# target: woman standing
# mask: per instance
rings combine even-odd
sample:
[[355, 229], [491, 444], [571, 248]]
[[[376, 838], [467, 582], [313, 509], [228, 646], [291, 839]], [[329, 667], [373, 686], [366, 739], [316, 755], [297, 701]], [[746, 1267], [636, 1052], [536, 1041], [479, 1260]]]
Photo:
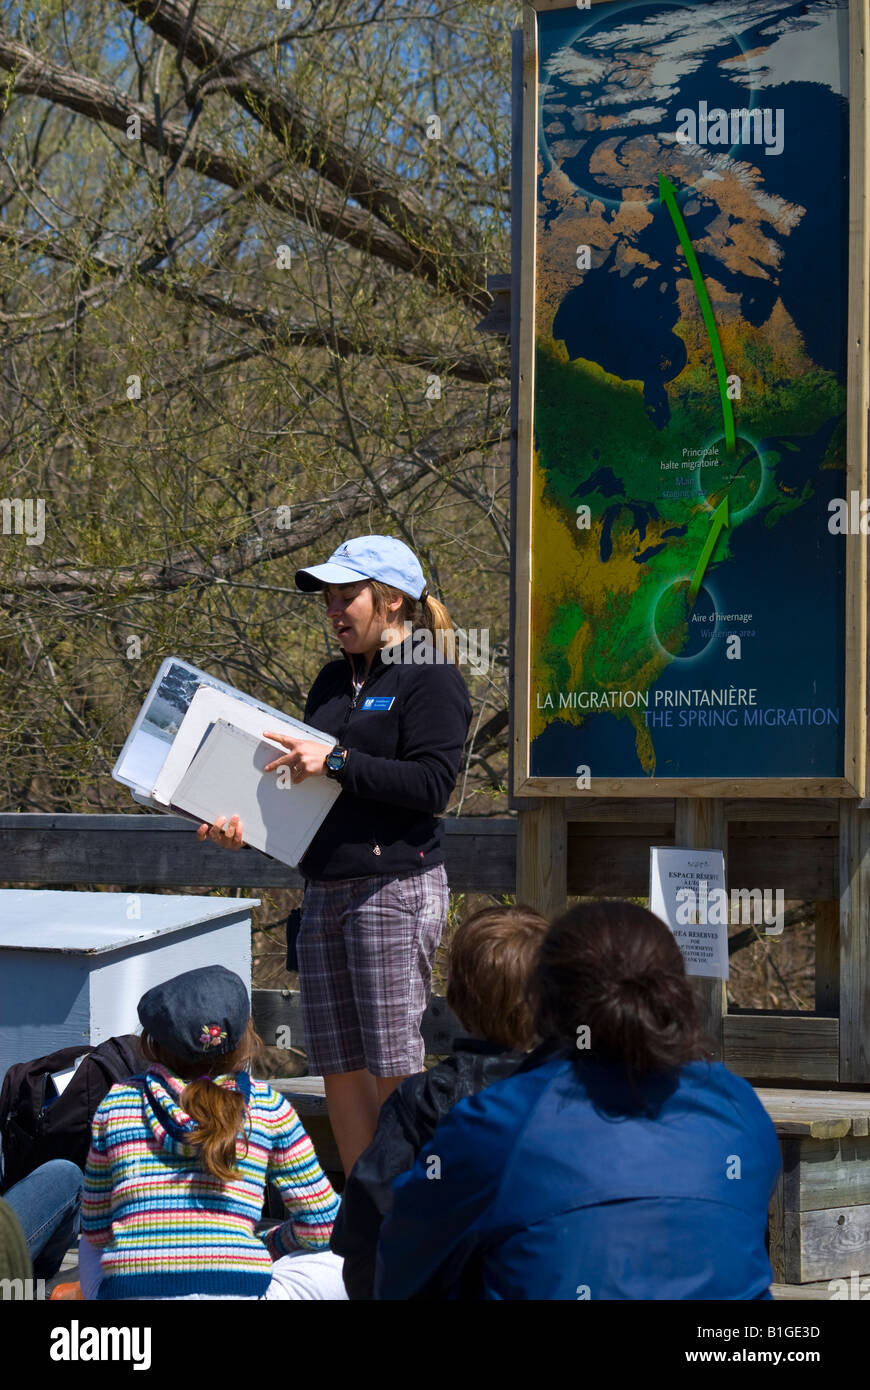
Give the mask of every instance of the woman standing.
[[[313, 682], [303, 720], [339, 740], [324, 759], [322, 743], [265, 732], [288, 750], [265, 769], [289, 765], [294, 784], [314, 775], [335, 778], [342, 790], [300, 863], [306, 883], [297, 951], [310, 1071], [323, 1075], [330, 1120], [346, 1173], [374, 1135], [380, 1105], [405, 1077], [423, 1069], [424, 1048], [419, 1025], [428, 1000], [434, 956], [446, 921], [448, 898], [440, 816], [454, 787], [472, 712], [465, 683], [455, 664], [443, 658], [454, 631], [446, 608], [429, 596], [422, 569], [413, 551], [392, 536], [362, 536], [343, 543], [325, 564], [297, 571], [296, 585], [307, 592], [322, 591], [343, 656], [326, 664]], [[237, 850], [243, 844], [243, 827], [236, 816], [199, 827], [198, 836]]]

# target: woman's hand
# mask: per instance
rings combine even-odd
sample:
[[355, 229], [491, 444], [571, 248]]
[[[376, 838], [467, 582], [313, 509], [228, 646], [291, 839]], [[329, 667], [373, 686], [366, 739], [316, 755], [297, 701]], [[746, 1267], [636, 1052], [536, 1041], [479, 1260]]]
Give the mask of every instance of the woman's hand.
[[223, 848], [235, 850], [242, 848], [243, 842], [243, 825], [238, 816], [234, 814], [224, 828], [227, 817], [221, 817], [211, 826], [207, 823], [201, 824], [197, 830], [197, 837], [201, 842], [208, 838]]
[[299, 783], [309, 776], [325, 775], [325, 758], [328, 751], [322, 742], [287, 736], [279, 733], [265, 731], [264, 736], [282, 744], [288, 751], [265, 766], [264, 771], [268, 772], [285, 765], [290, 767], [293, 784]]

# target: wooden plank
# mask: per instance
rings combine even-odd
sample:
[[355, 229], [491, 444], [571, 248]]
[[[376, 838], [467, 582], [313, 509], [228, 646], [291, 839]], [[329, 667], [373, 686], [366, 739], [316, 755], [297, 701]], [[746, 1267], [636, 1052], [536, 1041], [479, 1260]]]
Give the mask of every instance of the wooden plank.
[[[519, 630], [517, 559], [518, 554], [519, 418], [521, 321], [520, 313], [523, 267], [522, 246], [523, 198], [523, 95], [524, 85], [522, 24], [517, 24], [512, 31], [511, 144], [511, 322], [510, 345], [511, 367], [510, 438], [510, 577], [509, 600], [508, 805], [511, 811], [518, 809], [512, 791], [517, 776], [516, 759], [518, 744], [527, 736], [522, 719], [517, 719], [517, 709], [525, 710], [525, 705], [517, 705], [521, 685], [525, 685], [526, 673], [520, 670], [516, 638]], [[527, 772], [526, 763], [522, 762], [522, 776]]]
[[563, 803], [554, 801], [533, 804], [518, 811], [516, 888], [517, 900], [534, 908], [546, 917], [551, 918], [565, 910], [567, 894], [567, 833]]
[[776, 1125], [777, 1133], [780, 1138], [786, 1137], [824, 1139], [833, 1139], [840, 1138], [848, 1134], [850, 1129], [850, 1123], [847, 1118], [837, 1120], [791, 1121], [782, 1121]]
[[[870, 1099], [869, 1093], [804, 1088], [796, 1085], [778, 1087], [755, 1087], [757, 1094], [771, 1116], [846, 1117], [851, 1119], [855, 1114], [866, 1114]], [[811, 1026], [818, 1016], [797, 1013], [786, 1016], [791, 1020], [808, 1020]], [[757, 1018], [771, 1018], [780, 1017], [758, 1011]], [[741, 1015], [728, 1015], [735, 1018]]]
[[[728, 882], [727, 861], [727, 827], [723, 802], [705, 799], [678, 799], [675, 804], [675, 819], [674, 840], [678, 847], [701, 849], [721, 849], [726, 855], [726, 883]], [[727, 1011], [726, 987], [723, 980], [692, 977], [691, 982], [700, 1001], [702, 1027], [712, 1042], [714, 1058], [721, 1059], [723, 1051], [723, 1019]]]
[[[302, 887], [299, 874], [248, 849], [231, 855], [210, 844], [200, 845], [185, 818], [156, 815], [4, 815], [0, 815], [0, 863], [9, 883], [192, 887]], [[576, 804], [568, 806], [568, 892], [613, 896], [645, 896], [648, 885], [648, 846], [673, 843], [673, 827], [653, 802], [634, 809], [635, 821], [627, 819], [628, 802], [603, 804], [604, 819], [598, 825], [575, 817]], [[729, 837], [729, 884], [736, 887], [774, 881], [786, 885], [788, 896], [829, 899], [839, 892], [834, 880], [837, 864], [833, 838], [765, 835], [760, 824], [758, 839], [747, 838], [732, 827]], [[446, 817], [445, 852], [448, 877], [454, 891], [510, 892], [516, 882], [516, 819], [512, 817]], [[622, 805], [624, 820], [620, 824], [613, 811]]]
[[839, 1139], [821, 1140], [809, 1138], [802, 1140], [788, 1140], [783, 1143], [784, 1163], [787, 1148], [790, 1154], [784, 1173], [783, 1204], [785, 1211], [820, 1210], [870, 1204], [870, 1137], [857, 1138], [850, 1135]]
[[286, 1078], [270, 1078], [270, 1085], [290, 1100], [300, 1117], [328, 1116], [323, 1076], [302, 1076]]
[[252, 994], [252, 1014], [255, 1028], [266, 1045], [305, 1050], [305, 1035], [301, 1009], [300, 994], [298, 990], [269, 989], [253, 989]]
[[809, 1276], [804, 1281], [802, 1274], [800, 1213], [783, 1212], [783, 1282], [790, 1284], [798, 1284], [809, 1281], [812, 1277], [817, 1278], [821, 1275]]
[[519, 295], [512, 295], [518, 308], [518, 349], [514, 377], [516, 400], [516, 442], [514, 558], [514, 627], [512, 653], [511, 703], [513, 711], [513, 741], [511, 751], [511, 789], [517, 796], [529, 778], [531, 629], [530, 622], [532, 533], [533, 413], [534, 379], [537, 180], [529, 176], [537, 167], [538, 86], [537, 23], [534, 11], [525, 6], [523, 17], [521, 112], [522, 131], [520, 172], [521, 186], [521, 250]]
[[799, 1078], [803, 1081], [834, 1081], [838, 1079], [838, 1051], [839, 1023], [837, 1019], [820, 1017], [811, 1014], [794, 1016], [773, 1013], [766, 1015], [728, 1014], [724, 1022], [724, 1063], [738, 1074], [754, 1079], [777, 1078]]
[[[793, 843], [797, 847], [792, 857], [796, 861], [805, 851], [804, 846], [815, 846], [824, 855], [827, 866], [833, 863], [839, 830], [839, 818], [835, 821], [791, 821], [763, 822], [745, 821], [729, 829], [729, 840], [737, 850], [748, 856], [755, 850], [769, 849], [782, 857]], [[582, 824], [582, 834], [627, 838], [653, 834], [666, 838], [673, 835], [674, 817], [669, 820], [662, 814], [652, 817], [646, 814], [648, 805], [659, 804], [640, 802], [636, 804], [625, 802], [622, 818], [612, 812], [603, 818], [578, 816], [575, 807], [566, 806], [566, 818], [576, 834]], [[617, 808], [621, 803], [603, 803], [608, 809]], [[626, 814], [631, 805], [631, 815]]]
[[785, 1212], [786, 1283], [800, 1283], [849, 1277], [852, 1272], [862, 1275], [870, 1271], [870, 1205], [865, 1205], [801, 1212]]
[[[302, 889], [300, 873], [249, 848], [233, 853], [196, 839], [194, 823], [182, 817], [135, 813], [127, 815], [0, 815], [0, 864], [7, 884], [17, 883], [186, 887], [281, 887]], [[445, 860], [451, 887], [457, 891], [505, 892], [513, 889], [516, 871], [516, 822], [510, 817], [444, 817]]]
[[575, 818], [566, 817], [569, 827], [568, 833], [569, 839], [577, 843], [583, 843], [589, 840], [607, 840], [618, 845], [623, 843], [629, 846], [638, 844], [647, 849], [652, 842], [665, 844], [673, 842], [673, 825], [660, 821], [633, 820], [618, 826], [612, 821], [579, 821]]
[[853, 802], [843, 804], [841, 812], [840, 856], [840, 993], [839, 1080], [848, 1083], [865, 1083], [870, 1081], [870, 934], [867, 927], [870, 914], [870, 811], [861, 809]]
[[132, 814], [106, 817], [6, 815], [0, 817], [0, 862], [10, 881], [67, 884], [200, 887], [251, 886], [301, 888], [303, 882], [298, 872], [249, 848], [230, 853], [209, 842], [200, 843], [196, 838], [194, 823], [182, 817]]
[[[792, 826], [815, 822], [814, 833], [838, 835], [839, 801], [831, 799], [796, 802], [790, 799], [760, 799], [751, 801], [725, 800], [725, 815], [731, 835], [744, 833], [743, 822], [753, 822], [752, 833], [776, 835], [792, 833]], [[640, 816], [645, 822], [654, 821], [674, 825], [674, 798], [646, 799], [639, 806], [628, 800], [595, 797], [590, 799], [571, 799], [565, 807], [568, 820], [603, 822], [630, 822]], [[787, 823], [781, 830], [779, 822]]]
[[745, 820], [771, 822], [773, 827], [778, 820], [796, 821], [827, 821], [837, 825], [839, 816], [839, 801], [834, 799], [814, 799], [801, 803], [793, 800], [759, 799], [750, 801], [726, 801], [725, 812], [730, 830], [739, 829], [738, 823]]
[[815, 903], [815, 1007], [818, 1014], [839, 1017], [839, 904], [835, 899]]
[[794, 837], [805, 839], [827, 839], [836, 840], [839, 834], [839, 807], [833, 819], [820, 816], [816, 819], [802, 818], [784, 818], [775, 820], [760, 820], [749, 816], [729, 828], [729, 835], [734, 839], [751, 839], [768, 842], [774, 842], [779, 839], [790, 839]]
[[769, 1256], [774, 1281], [786, 1282], [785, 1263], [785, 1246], [783, 1176], [782, 1171], [777, 1179], [771, 1199], [768, 1218], [769, 1240]]
[[[847, 487], [866, 499], [868, 483], [867, 472], [870, 348], [870, 185], [866, 45], [868, 37], [867, 3], [850, 4], [849, 62], [850, 151], [847, 386]], [[846, 537], [845, 703], [845, 775], [861, 798], [867, 794], [867, 586], [868, 572], [866, 536]], [[852, 1033], [851, 1018], [841, 1033], [843, 1080], [863, 1079], [846, 1073], [857, 1061], [859, 1043]]]
[[515, 818], [445, 817], [444, 853], [449, 885], [453, 891], [502, 893], [514, 891], [517, 873], [517, 827]]
[[672, 828], [674, 821], [674, 802], [672, 798], [645, 801], [641, 808], [630, 801], [596, 797], [590, 800], [571, 799], [566, 801], [566, 819], [571, 821], [605, 825], [615, 822], [631, 826], [640, 816], [645, 824], [653, 824]]
[[832, 1295], [828, 1281], [802, 1285], [793, 1285], [781, 1283], [773, 1283], [770, 1290], [772, 1297], [775, 1301], [826, 1301], [831, 1299]]
[[609, 897], [647, 896], [649, 887], [649, 849], [652, 844], [672, 844], [672, 835], [663, 831], [642, 836], [620, 835], [584, 835], [585, 828], [575, 823], [568, 826], [567, 888], [568, 894]]
[[[781, 1132], [786, 1123], [803, 1125], [804, 1129], [792, 1131], [810, 1134], [809, 1125], [823, 1121], [838, 1122], [846, 1127], [839, 1134], [854, 1134], [856, 1120], [861, 1131], [870, 1116], [870, 1094], [863, 1092], [812, 1090], [791, 1086], [780, 1088], [756, 1087], [756, 1093], [776, 1126]], [[813, 1020], [813, 1016], [795, 1015], [796, 1020]], [[818, 1138], [833, 1136], [817, 1134]], [[821, 1020], [827, 1024], [831, 1020]]]
[[[849, 339], [851, 346], [847, 367], [847, 479], [849, 487], [867, 496], [868, 327], [870, 276], [868, 272], [868, 196], [870, 192], [866, 55], [867, 27], [866, 5], [850, 5], [850, 200], [849, 253]], [[866, 1081], [870, 1072], [870, 1019], [867, 1015], [868, 983], [867, 915], [870, 904], [870, 821], [868, 812], [846, 804], [841, 809], [840, 862], [840, 1081]], [[846, 687], [846, 775], [859, 765], [859, 795], [866, 796], [867, 606], [867, 540], [860, 536], [847, 538]]]
[[729, 886], [760, 886], [783, 887], [786, 899], [805, 898], [816, 900], [836, 898], [838, 891], [838, 860], [836, 839], [824, 835], [817, 837], [761, 837], [754, 839], [730, 837], [729, 842]]
[[537, 776], [515, 781], [514, 796], [557, 797], [576, 796], [610, 798], [621, 796], [629, 798], [660, 798], [671, 796], [683, 798], [746, 799], [757, 797], [761, 799], [841, 799], [855, 796], [855, 786], [846, 778], [834, 777], [817, 779], [801, 778], [729, 779], [651, 778], [608, 779], [591, 777], [589, 791], [584, 793], [576, 790], [576, 779], [570, 776]]
[[[581, 823], [569, 816], [568, 827], [568, 893], [607, 896], [646, 896], [649, 887], [649, 846], [675, 843], [665, 823], [638, 822], [638, 834], [633, 826], [615, 826], [612, 821], [599, 825]], [[825, 836], [817, 839], [790, 837], [753, 840], [729, 836], [728, 868], [730, 888], [750, 887], [762, 884], [783, 885], [787, 898], [831, 898], [837, 891], [837, 857], [835, 840]]]

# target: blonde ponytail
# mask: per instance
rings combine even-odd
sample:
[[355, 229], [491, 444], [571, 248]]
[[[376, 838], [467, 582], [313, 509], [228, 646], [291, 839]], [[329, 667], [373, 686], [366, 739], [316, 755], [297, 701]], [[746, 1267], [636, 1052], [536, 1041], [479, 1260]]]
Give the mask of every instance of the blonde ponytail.
[[408, 622], [412, 633], [424, 629], [431, 633], [450, 662], [455, 661], [455, 626], [447, 608], [441, 601], [431, 596], [425, 586], [419, 601], [399, 590], [375, 580], [369, 580], [376, 610], [387, 617], [389, 601], [400, 598], [404, 601], [397, 613], [389, 615], [389, 623], [398, 627]]
[[451, 635], [451, 641], [455, 630], [455, 626], [445, 605], [439, 600], [430, 595], [425, 587], [420, 599], [421, 615], [421, 626], [425, 627], [434, 634], [440, 631]]

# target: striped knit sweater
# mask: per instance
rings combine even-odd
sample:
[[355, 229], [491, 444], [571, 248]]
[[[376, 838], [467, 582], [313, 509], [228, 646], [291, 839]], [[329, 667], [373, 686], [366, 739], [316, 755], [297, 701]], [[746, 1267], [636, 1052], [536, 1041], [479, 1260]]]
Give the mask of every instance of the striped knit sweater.
[[[339, 1201], [321, 1169], [308, 1136], [291, 1105], [265, 1082], [253, 1081], [244, 1073], [216, 1078], [217, 1084], [250, 1092], [244, 1139], [237, 1140], [238, 1174], [227, 1184], [207, 1173], [184, 1135], [197, 1127], [177, 1101], [185, 1083], [160, 1066], [152, 1065], [144, 1081], [113, 1085], [94, 1116], [82, 1201], [81, 1234], [102, 1251], [99, 1299], [171, 1297], [194, 1293], [245, 1297], [260, 1296], [271, 1282], [271, 1261], [296, 1249], [327, 1250]], [[262, 1241], [253, 1231], [260, 1217], [266, 1180], [278, 1187], [291, 1217]]]

